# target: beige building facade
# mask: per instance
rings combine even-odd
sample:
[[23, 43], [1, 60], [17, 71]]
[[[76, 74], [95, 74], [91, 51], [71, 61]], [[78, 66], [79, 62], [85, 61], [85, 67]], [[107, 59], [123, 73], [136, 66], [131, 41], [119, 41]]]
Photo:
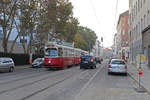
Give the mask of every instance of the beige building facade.
[[136, 59], [135, 59], [137, 54], [143, 53], [142, 46], [142, 32], [150, 23], [150, 0], [129, 0], [129, 33], [130, 41], [129, 39], [130, 51], [130, 59], [131, 63], [135, 63]]

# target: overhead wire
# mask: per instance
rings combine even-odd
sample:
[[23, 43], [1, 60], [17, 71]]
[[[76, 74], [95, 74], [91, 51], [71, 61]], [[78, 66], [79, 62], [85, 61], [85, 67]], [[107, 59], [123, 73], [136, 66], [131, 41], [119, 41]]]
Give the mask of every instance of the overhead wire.
[[116, 2], [116, 3], [115, 16], [114, 23], [114, 27], [116, 27], [116, 22], [118, 10], [118, 0]]
[[89, 0], [93, 11], [96, 19], [99, 26], [101, 25], [96, 12], [94, 5], [92, 1], [93, 0]]

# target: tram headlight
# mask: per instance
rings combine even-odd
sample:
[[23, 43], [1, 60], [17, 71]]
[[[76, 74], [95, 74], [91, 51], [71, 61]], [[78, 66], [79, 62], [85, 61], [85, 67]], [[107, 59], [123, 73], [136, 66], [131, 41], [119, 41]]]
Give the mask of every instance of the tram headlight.
[[48, 62], [51, 63], [51, 61]]

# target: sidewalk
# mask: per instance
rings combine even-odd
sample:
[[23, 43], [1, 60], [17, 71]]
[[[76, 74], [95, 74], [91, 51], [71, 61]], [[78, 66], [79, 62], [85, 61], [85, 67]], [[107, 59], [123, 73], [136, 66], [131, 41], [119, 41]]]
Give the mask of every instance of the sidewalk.
[[20, 66], [15, 66], [15, 70], [19, 70], [29, 68], [32, 66], [30, 65], [18, 65]]
[[[142, 68], [143, 72], [143, 75], [141, 77], [142, 83], [141, 81], [142, 86], [145, 86], [143, 87], [147, 89], [146, 90], [150, 93], [150, 69], [149, 68], [145, 66], [146, 67]], [[138, 81], [138, 68], [137, 70], [136, 66], [129, 64], [128, 65], [128, 71], [131, 76], [137, 81]]]

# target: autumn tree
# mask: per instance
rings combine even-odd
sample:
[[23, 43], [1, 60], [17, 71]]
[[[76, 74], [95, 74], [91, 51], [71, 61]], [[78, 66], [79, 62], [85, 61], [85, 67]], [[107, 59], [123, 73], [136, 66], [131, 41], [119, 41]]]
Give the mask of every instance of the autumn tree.
[[[80, 34], [78, 35], [79, 38], [79, 36], [80, 35], [80, 37], [83, 37], [81, 38], [80, 39], [81, 42], [79, 42], [78, 38], [75, 38], [74, 37], [74, 41], [75, 43], [77, 48], [80, 48], [87, 51], [91, 51], [93, 48], [93, 47], [95, 44], [97, 37], [95, 32], [90, 29], [86, 27], [79, 26], [78, 29], [77, 33]], [[80, 47], [81, 43], [83, 45], [82, 48]]]

